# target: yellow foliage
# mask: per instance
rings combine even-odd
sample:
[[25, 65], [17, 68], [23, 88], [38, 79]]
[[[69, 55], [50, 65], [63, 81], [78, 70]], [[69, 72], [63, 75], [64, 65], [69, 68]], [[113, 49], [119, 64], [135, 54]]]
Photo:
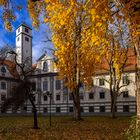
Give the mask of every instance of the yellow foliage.
[[0, 5], [1, 5], [5, 7], [7, 3], [7, 0], [0, 0]]
[[[67, 86], [72, 90], [78, 85], [77, 80], [84, 83], [89, 84], [92, 82], [92, 77], [94, 74], [96, 68], [96, 64], [99, 62], [100, 58], [99, 59], [100, 53], [103, 54], [104, 50], [100, 51], [102, 46], [100, 45], [105, 42], [103, 38], [105, 35], [108, 23], [106, 19], [111, 19], [111, 15], [109, 7], [107, 7], [108, 1], [106, 0], [88, 0], [82, 3], [81, 1], [75, 0], [68, 0], [64, 1], [56, 0], [44, 0], [45, 14], [44, 22], [49, 23], [52, 33], [53, 33], [52, 38], [53, 44], [57, 51], [56, 51], [55, 55], [58, 59], [57, 66], [58, 71], [59, 69], [59, 77], [65, 81]], [[38, 20], [39, 12], [36, 12], [35, 8], [37, 3], [30, 0], [28, 2], [28, 6], [31, 18], [32, 18], [35, 24]]]

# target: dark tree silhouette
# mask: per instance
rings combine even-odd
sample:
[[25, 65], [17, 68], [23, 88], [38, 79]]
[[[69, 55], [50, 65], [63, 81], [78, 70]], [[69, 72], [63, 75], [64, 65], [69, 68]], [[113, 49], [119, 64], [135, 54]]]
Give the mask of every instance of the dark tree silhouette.
[[[12, 106], [14, 111], [17, 111], [18, 108], [22, 106], [25, 102], [25, 101], [29, 100], [31, 104], [33, 109], [34, 119], [34, 124], [33, 128], [36, 129], [40, 128], [38, 126], [37, 114], [37, 110], [36, 106], [34, 102], [32, 86], [33, 86], [33, 83], [29, 81], [28, 76], [31, 75], [34, 70], [31, 65], [27, 65], [29, 64], [27, 63], [31, 61], [31, 58], [28, 58], [22, 63], [21, 64], [17, 62], [17, 55], [14, 51], [7, 49], [7, 51], [0, 52], [4, 53], [6, 53], [0, 56], [4, 56], [3, 59], [0, 59], [1, 63], [0, 61], [1, 64], [5, 64], [6, 58], [6, 56], [10, 55], [13, 56], [13, 61], [11, 61], [6, 65], [7, 69], [8, 69], [14, 72], [13, 76], [18, 80], [18, 83], [15, 89], [10, 91], [12, 96], [6, 99], [2, 105], [2, 112], [6, 112], [6, 110]], [[16, 65], [11, 65], [14, 63]], [[14, 74], [17, 73], [17, 76]]]

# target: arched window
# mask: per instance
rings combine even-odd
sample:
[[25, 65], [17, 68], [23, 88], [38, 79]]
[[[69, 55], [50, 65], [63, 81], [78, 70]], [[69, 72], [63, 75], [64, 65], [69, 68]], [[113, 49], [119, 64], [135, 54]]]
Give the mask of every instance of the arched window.
[[43, 71], [48, 71], [48, 64], [49, 63], [45, 62], [43, 64]]
[[6, 69], [3, 65], [1, 68], [1, 71], [3, 74], [6, 73]]

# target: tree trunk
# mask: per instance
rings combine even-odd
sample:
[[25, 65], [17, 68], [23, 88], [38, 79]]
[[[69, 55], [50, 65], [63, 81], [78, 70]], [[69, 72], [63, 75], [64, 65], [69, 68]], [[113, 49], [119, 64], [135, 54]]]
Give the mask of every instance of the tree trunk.
[[37, 114], [37, 109], [35, 108], [33, 108], [34, 118], [34, 124], [33, 128], [35, 129], [39, 129], [38, 125]]
[[81, 120], [81, 115], [80, 102], [79, 91], [79, 87], [77, 87], [72, 94], [74, 107], [74, 119], [77, 120]]
[[111, 102], [111, 117], [114, 118], [116, 117], [116, 101], [115, 97], [112, 97]]
[[77, 120], [81, 120], [81, 115], [80, 108], [80, 104], [76, 103], [78, 104], [74, 105], [74, 119]]
[[116, 95], [115, 91], [111, 90], [110, 89], [111, 97], [111, 117], [114, 118], [116, 117], [116, 98], [117, 100]]
[[31, 93], [28, 93], [29, 99], [31, 103], [33, 108], [34, 120], [34, 124], [33, 129], [39, 129], [38, 124], [37, 114], [37, 110], [31, 95], [29, 94]]

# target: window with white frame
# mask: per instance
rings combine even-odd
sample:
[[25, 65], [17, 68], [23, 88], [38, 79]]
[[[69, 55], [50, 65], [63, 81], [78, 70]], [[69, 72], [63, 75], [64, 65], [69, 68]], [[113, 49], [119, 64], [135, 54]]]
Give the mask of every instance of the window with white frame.
[[61, 81], [60, 80], [56, 80], [55, 90], [56, 88], [56, 90], [60, 90], [61, 88]]
[[60, 94], [57, 94], [56, 97], [56, 101], [60, 101]]
[[43, 71], [48, 71], [48, 64], [49, 63], [45, 62], [43, 64]]
[[6, 82], [1, 82], [1, 89], [5, 90], [6, 88]]
[[28, 28], [25, 28], [25, 32], [28, 33], [29, 32]]
[[105, 112], [105, 106], [100, 106], [99, 110], [100, 108], [100, 112]]
[[89, 106], [89, 112], [94, 112], [94, 106]]
[[25, 41], [29, 42], [29, 38], [27, 37], [25, 37]]
[[129, 92], [127, 91], [122, 91], [123, 97], [124, 98], [128, 98], [129, 96]]
[[129, 112], [129, 105], [123, 105], [123, 112]]
[[6, 99], [6, 95], [3, 95], [2, 93], [1, 97], [1, 101], [5, 101]]
[[48, 91], [48, 81], [46, 80], [44, 81], [43, 82], [43, 91]]
[[94, 99], [94, 94], [95, 93], [91, 92], [89, 94], [89, 99]]
[[48, 99], [47, 95], [45, 95], [43, 96], [44, 100], [45, 101], [49, 100]]
[[61, 112], [61, 108], [60, 107], [56, 107], [56, 113], [57, 113]]
[[105, 92], [99, 92], [100, 99], [104, 99], [105, 97]]
[[69, 107], [69, 112], [73, 112], [73, 107]]
[[20, 32], [20, 28], [18, 28], [18, 34]]
[[46, 107], [44, 107], [43, 110], [44, 113], [47, 113], [48, 112], [48, 108]]
[[105, 84], [105, 80], [103, 79], [99, 79], [99, 86], [104, 86]]
[[126, 75], [122, 77], [122, 83], [128, 85], [130, 82], [128, 75]]

